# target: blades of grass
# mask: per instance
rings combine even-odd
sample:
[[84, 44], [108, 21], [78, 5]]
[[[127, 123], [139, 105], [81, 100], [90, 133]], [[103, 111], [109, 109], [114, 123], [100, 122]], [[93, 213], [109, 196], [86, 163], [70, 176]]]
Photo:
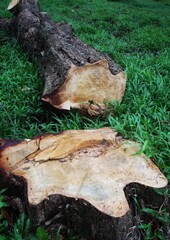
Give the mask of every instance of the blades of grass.
[[140, 156], [143, 152], [144, 154], [144, 152], [146, 149], [148, 144], [148, 140], [145, 140], [143, 145], [142, 145], [141, 149], [134, 154], [134, 156]]
[[26, 221], [25, 225], [24, 234], [25, 237], [28, 237], [30, 229], [30, 221], [29, 217]]
[[58, 230], [57, 231], [56, 239], [54, 240], [60, 240], [60, 234], [62, 227], [63, 226], [59, 226]]
[[36, 236], [38, 236], [39, 240], [49, 240], [50, 238], [46, 231], [43, 227], [38, 227], [37, 229]]

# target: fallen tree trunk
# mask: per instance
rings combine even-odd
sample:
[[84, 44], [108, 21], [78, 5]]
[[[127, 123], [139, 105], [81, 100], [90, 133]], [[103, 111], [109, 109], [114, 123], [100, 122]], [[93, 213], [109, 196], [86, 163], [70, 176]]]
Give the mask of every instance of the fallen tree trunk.
[[66, 109], [75, 108], [86, 109], [90, 115], [104, 114], [105, 108], [104, 101], [111, 101], [116, 100], [121, 101], [124, 93], [126, 81], [125, 73], [123, 71], [110, 57], [97, 51], [72, 35], [72, 29], [70, 25], [63, 23], [53, 23], [46, 13], [40, 12], [37, 1], [33, 0], [13, 0], [7, 9], [14, 14], [15, 18], [10, 21], [0, 20], [0, 29], [8, 30], [13, 33], [19, 42], [20, 42], [31, 58], [35, 58], [40, 67], [45, 83], [42, 100], [49, 103], [59, 109]]
[[44, 223], [49, 224], [52, 219], [72, 227], [79, 234], [83, 234], [87, 239], [126, 240], [139, 239], [139, 233], [136, 228], [137, 221], [133, 215], [133, 211], [129, 207], [126, 197], [129, 199], [131, 190], [133, 186], [126, 186], [132, 183], [137, 183], [136, 191], [140, 193], [143, 202], [151, 201], [153, 205], [161, 206], [162, 202], [161, 198], [153, 194], [152, 190], [141, 185], [159, 188], [165, 187], [168, 184], [166, 179], [152, 161], [146, 158], [144, 154], [140, 155], [136, 154], [140, 149], [140, 145], [134, 142], [125, 140], [117, 136], [116, 132], [109, 128], [94, 130], [73, 130], [61, 132], [60, 134], [49, 134], [37, 137], [31, 140], [17, 142], [1, 140], [0, 157], [1, 178], [0, 187], [8, 187], [8, 191], [14, 196], [20, 199], [18, 208], [22, 211], [26, 205], [32, 221], [37, 224]]

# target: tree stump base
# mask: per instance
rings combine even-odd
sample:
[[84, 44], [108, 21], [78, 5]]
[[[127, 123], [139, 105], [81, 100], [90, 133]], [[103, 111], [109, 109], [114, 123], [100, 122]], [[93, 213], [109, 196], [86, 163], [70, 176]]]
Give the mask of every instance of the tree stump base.
[[156, 203], [156, 207], [160, 207], [163, 201], [162, 197], [153, 192], [150, 187], [144, 187], [143, 185], [157, 188], [161, 188], [167, 186], [167, 180], [151, 160], [146, 158], [144, 154], [137, 154], [142, 146], [132, 141], [124, 140], [113, 130], [109, 128], [103, 128], [96, 130], [71, 130], [62, 132], [58, 134], [48, 134], [36, 137], [31, 140], [26, 140], [17, 142], [9, 140], [1, 140], [0, 156], [1, 178], [0, 188], [8, 188], [10, 205], [20, 213], [25, 209], [27, 209], [32, 222], [36, 224], [49, 224], [54, 221], [72, 228], [78, 235], [82, 235], [88, 239], [102, 239], [111, 240], [138, 239], [139, 233], [136, 227], [139, 223], [135, 217], [132, 201], [133, 197], [132, 189], [136, 189], [136, 193], [140, 196], [141, 202], [144, 207], [148, 202]]

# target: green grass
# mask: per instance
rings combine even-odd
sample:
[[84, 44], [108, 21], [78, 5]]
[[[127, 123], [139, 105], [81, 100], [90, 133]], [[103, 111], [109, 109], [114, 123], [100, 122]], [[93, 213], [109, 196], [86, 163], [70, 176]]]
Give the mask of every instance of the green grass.
[[[16, 139], [30, 138], [35, 135], [47, 132], [56, 132], [66, 129], [78, 129], [97, 128], [105, 126], [109, 126], [116, 129], [123, 137], [131, 139], [146, 145], [145, 149], [145, 153], [154, 160], [170, 182], [170, 111], [170, 98], [168, 97], [170, 86], [170, 4], [168, 0], [157, 1], [145, 0], [114, 1], [98, 0], [89, 1], [81, 0], [74, 1], [72, 0], [41, 0], [39, 1], [43, 11], [47, 11], [54, 21], [64, 21], [71, 24], [74, 30], [74, 34], [95, 48], [103, 52], [108, 54], [126, 70], [128, 80], [125, 95], [121, 105], [117, 104], [109, 104], [110, 110], [106, 116], [91, 120], [81, 116], [75, 111], [59, 116], [49, 110], [44, 109], [40, 101], [43, 88], [43, 82], [36, 70], [36, 66], [29, 62], [27, 56], [13, 39], [0, 45], [0, 117], [1, 121], [0, 130], [0, 137]], [[3, 10], [6, 8], [6, 0], [1, 0], [0, 14], [4, 17], [10, 17], [10, 15]], [[1, 32], [0, 38], [6, 38], [5, 34]]]

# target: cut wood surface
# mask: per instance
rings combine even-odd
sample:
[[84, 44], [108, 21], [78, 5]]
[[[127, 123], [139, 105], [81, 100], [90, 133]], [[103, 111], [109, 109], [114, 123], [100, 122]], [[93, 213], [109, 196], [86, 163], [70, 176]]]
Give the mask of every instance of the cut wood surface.
[[[23, 192], [28, 200], [30, 212], [33, 220], [37, 223], [49, 221], [48, 216], [49, 212], [53, 213], [64, 208], [67, 216], [73, 224], [73, 229], [77, 226], [81, 231], [87, 218], [90, 217], [89, 223], [91, 227], [85, 233], [87, 239], [113, 239], [113, 235], [118, 236], [114, 239], [134, 239], [135, 231], [127, 237], [125, 237], [133, 226], [133, 219], [131, 211], [125, 195], [124, 188], [131, 183], [137, 183], [156, 188], [161, 188], [167, 186], [167, 180], [154, 163], [143, 154], [137, 155], [141, 147], [138, 143], [128, 140], [124, 140], [113, 130], [109, 128], [103, 128], [96, 130], [70, 130], [62, 132], [58, 134], [48, 134], [36, 137], [31, 140], [16, 141], [1, 140], [0, 157], [0, 167], [6, 174], [3, 179], [7, 178], [7, 184], [9, 187], [9, 174], [12, 174], [17, 180], [19, 176], [24, 180], [26, 188]], [[19, 186], [15, 179], [11, 184]], [[111, 232], [109, 236], [106, 230], [107, 227]], [[62, 197], [66, 197], [65, 201]], [[80, 222], [80, 215], [82, 220]]]
[[15, 35], [17, 39], [22, 45], [24, 49], [28, 52], [29, 56], [35, 59], [39, 66], [45, 82], [42, 100], [49, 103], [56, 108], [69, 110], [72, 108], [78, 108], [87, 110], [90, 115], [104, 114], [105, 109], [104, 101], [112, 101], [114, 100], [121, 101], [124, 94], [126, 82], [126, 77], [124, 72], [110, 57], [105, 54], [101, 53], [83, 42], [72, 34], [72, 28], [68, 24], [62, 23], [55, 23], [51, 21], [47, 14], [40, 11], [37, 1], [33, 0], [14, 0], [8, 5], [8, 10], [16, 17], [9, 22], [0, 21], [0, 29], [8, 30]]
[[168, 182], [151, 160], [147, 159], [145, 155], [136, 155], [140, 148], [139, 144], [131, 141], [123, 140], [116, 136], [116, 132], [108, 128], [96, 130], [75, 130], [65, 131], [58, 135], [48, 135], [37, 137], [32, 140], [21, 141], [20, 143], [4, 146], [1, 151], [0, 165], [17, 176], [21, 176], [25, 178], [28, 185], [28, 199], [31, 204], [35, 205], [41, 202], [52, 194], [60, 194], [65, 196], [84, 199], [101, 211], [113, 217], [120, 217], [126, 214], [129, 208], [123, 189], [128, 184], [134, 182], [157, 188], [165, 187]]

